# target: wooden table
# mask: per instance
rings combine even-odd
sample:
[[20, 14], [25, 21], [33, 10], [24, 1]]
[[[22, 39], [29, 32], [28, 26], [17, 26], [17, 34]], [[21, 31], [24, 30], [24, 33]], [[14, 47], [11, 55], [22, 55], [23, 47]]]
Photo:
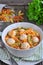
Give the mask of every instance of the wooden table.
[[[15, 9], [20, 10], [18, 9], [22, 9], [25, 13], [25, 9], [27, 9], [27, 3], [33, 1], [31, 0], [0, 0], [0, 3], [4, 3], [5, 5], [5, 3], [9, 5]], [[4, 31], [2, 30], [7, 26], [11, 24], [12, 23], [4, 23], [0, 22], [0, 31]], [[27, 21], [28, 22], [27, 18], [25, 16], [24, 19], [25, 23]], [[6, 65], [8, 64], [4, 64], [4, 63], [0, 61], [0, 65]], [[43, 62], [39, 63], [41, 64], [37, 64], [39, 65], [43, 65]], [[43, 31], [43, 25], [39, 26], [42, 28]], [[15, 5], [15, 6], [14, 7], [14, 5]], [[21, 6], [18, 6], [19, 5]]]
[[11, 5], [27, 5], [27, 3], [33, 1], [31, 0], [0, 0], [0, 3]]

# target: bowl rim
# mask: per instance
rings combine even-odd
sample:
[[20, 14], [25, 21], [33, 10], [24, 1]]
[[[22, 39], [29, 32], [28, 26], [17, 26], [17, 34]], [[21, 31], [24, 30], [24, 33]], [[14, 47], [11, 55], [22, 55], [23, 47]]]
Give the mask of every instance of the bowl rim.
[[43, 39], [40, 41], [38, 45], [32, 48], [26, 49], [17, 49], [10, 46], [5, 42], [6, 43], [4, 43], [3, 36], [4, 31], [9, 27], [13, 25], [19, 24], [24, 23], [22, 24], [27, 23], [33, 25], [39, 28], [43, 34], [43, 32], [42, 29], [36, 25], [32, 23], [24, 22], [17, 22], [19, 23], [14, 23], [9, 25], [3, 30], [2, 34], [1, 38], [2, 36], [2, 40], [4, 44], [5, 44], [5, 46], [7, 46], [12, 49], [19, 51], [25, 51], [33, 49], [39, 46], [41, 43]]

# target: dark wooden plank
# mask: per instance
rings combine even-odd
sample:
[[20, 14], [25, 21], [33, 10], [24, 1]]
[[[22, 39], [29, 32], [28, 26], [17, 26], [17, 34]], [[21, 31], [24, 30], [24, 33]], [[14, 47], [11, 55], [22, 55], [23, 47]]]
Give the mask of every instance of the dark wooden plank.
[[11, 5], [27, 5], [27, 3], [33, 1], [31, 0], [0, 0], [0, 3]]
[[43, 65], [42, 63], [43, 63], [43, 62], [39, 62], [40, 63], [34, 65]]
[[9, 65], [5, 63], [0, 60], [0, 65]]

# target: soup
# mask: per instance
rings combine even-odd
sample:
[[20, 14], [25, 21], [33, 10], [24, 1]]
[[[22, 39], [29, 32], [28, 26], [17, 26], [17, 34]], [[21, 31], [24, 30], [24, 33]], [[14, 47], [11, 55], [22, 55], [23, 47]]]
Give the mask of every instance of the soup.
[[40, 34], [35, 30], [31, 28], [27, 28], [19, 27], [20, 28], [13, 29], [7, 33], [6, 37], [5, 35], [5, 40], [7, 44], [11, 47], [18, 49], [29, 49], [34, 47], [38, 45], [40, 41]]

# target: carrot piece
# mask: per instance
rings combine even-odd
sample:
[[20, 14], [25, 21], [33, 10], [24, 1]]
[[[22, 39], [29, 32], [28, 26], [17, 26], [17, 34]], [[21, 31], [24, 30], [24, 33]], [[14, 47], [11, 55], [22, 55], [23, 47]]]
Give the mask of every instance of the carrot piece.
[[9, 33], [8, 31], [8, 35], [11, 37], [13, 34], [12, 30], [13, 31], [12, 29]]
[[26, 35], [27, 34], [31, 32], [28, 30], [25, 31]]
[[8, 34], [5, 38], [6, 42], [7, 41], [9, 37]]
[[19, 40], [16, 36], [12, 36], [13, 39], [19, 42]]
[[35, 32], [33, 30], [29, 29], [24, 32], [27, 34], [31, 34], [31, 36], [35, 36]]
[[27, 39], [23, 39], [25, 40], [20, 40], [23, 42], [27, 42]]
[[33, 32], [33, 29], [31, 28], [27, 29], [26, 32], [27, 34]]
[[26, 34], [24, 33], [26, 32], [22, 31], [18, 34], [22, 35], [20, 34]]

